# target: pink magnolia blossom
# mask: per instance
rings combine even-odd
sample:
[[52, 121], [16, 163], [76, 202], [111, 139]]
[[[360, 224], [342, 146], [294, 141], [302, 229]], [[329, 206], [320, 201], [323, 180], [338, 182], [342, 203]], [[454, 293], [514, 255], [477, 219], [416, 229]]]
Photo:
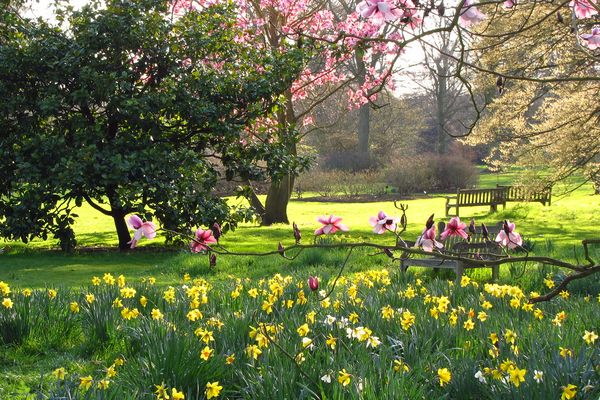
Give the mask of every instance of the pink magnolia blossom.
[[590, 18], [595, 15], [598, 14], [598, 10], [591, 3], [595, 4], [597, 2], [594, 0], [590, 1], [586, 0], [572, 0], [569, 4], [575, 14], [578, 19], [583, 19]]
[[217, 241], [213, 235], [213, 232], [209, 229], [205, 230], [201, 229], [197, 229], [195, 236], [195, 240], [191, 242], [190, 247], [192, 252], [195, 253], [208, 250], [207, 245], [217, 243]]
[[583, 34], [579, 37], [586, 42], [587, 47], [591, 50], [600, 49], [600, 26], [596, 26], [592, 28], [591, 34]]
[[449, 236], [459, 236], [464, 239], [468, 239], [468, 234], [465, 232], [466, 224], [460, 221], [459, 217], [452, 217], [446, 226], [445, 230], [441, 234], [439, 239], [444, 240]]
[[424, 251], [429, 252], [433, 252], [434, 248], [441, 249], [443, 248], [443, 244], [436, 241], [435, 236], [436, 238], [436, 229], [433, 225], [430, 229], [425, 229], [422, 235], [417, 239], [416, 246], [420, 246]]
[[374, 227], [373, 232], [379, 234], [384, 234], [387, 230], [391, 231], [395, 231], [400, 218], [396, 217], [389, 216], [382, 211], [380, 211], [377, 216], [371, 217], [368, 222]]
[[346, 232], [350, 230], [346, 225], [341, 223], [342, 218], [331, 215], [329, 217], [325, 216], [321, 216], [317, 218], [317, 221], [324, 225], [323, 226], [315, 230], [314, 234], [316, 235], [329, 234], [333, 234], [339, 230]]
[[504, 8], [509, 9], [513, 8], [517, 3], [517, 0], [506, 0], [505, 2], [504, 0], [503, 6]]
[[509, 249], [513, 249], [518, 247], [522, 245], [522, 239], [519, 233], [514, 232], [515, 224], [507, 220], [505, 220], [503, 225], [503, 229], [500, 231], [495, 240], [499, 244], [504, 247], [508, 247]]
[[156, 237], [156, 226], [151, 222], [147, 221], [143, 221], [139, 216], [134, 214], [128, 218], [128, 224], [134, 231], [134, 235], [132, 240], [128, 242], [128, 243], [132, 249], [136, 247], [138, 242], [142, 237], [146, 237], [148, 239], [152, 239]]
[[357, 4], [356, 11], [364, 18], [373, 18], [373, 23], [377, 25], [381, 25], [385, 22], [394, 20], [402, 17], [404, 13], [393, 5], [386, 1], [370, 0], [365, 0]]
[[463, 5], [460, 12], [460, 20], [463, 26], [468, 27], [479, 22], [480, 22], [486, 18], [485, 14], [480, 11], [477, 7], [473, 5], [474, 0], [466, 0]]

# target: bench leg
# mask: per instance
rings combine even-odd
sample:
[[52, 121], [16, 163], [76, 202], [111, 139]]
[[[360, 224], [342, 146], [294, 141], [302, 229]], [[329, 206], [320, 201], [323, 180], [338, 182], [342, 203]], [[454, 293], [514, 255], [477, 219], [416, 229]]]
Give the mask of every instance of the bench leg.
[[492, 282], [497, 282], [499, 278], [499, 265], [494, 265], [496, 266], [492, 266]]
[[403, 260], [401, 260], [400, 264], [400, 268], [402, 273], [405, 273], [408, 267], [408, 266], [405, 265], [405, 261]]
[[492, 204], [490, 207], [490, 212], [497, 212], [497, 206], [496, 204]]
[[455, 268], [456, 278], [456, 279], [455, 283], [458, 285], [460, 284], [464, 271], [464, 267], [463, 263], [459, 262], [458, 262]]
[[457, 204], [456, 209], [456, 215], [458, 218], [459, 214], [459, 207]]

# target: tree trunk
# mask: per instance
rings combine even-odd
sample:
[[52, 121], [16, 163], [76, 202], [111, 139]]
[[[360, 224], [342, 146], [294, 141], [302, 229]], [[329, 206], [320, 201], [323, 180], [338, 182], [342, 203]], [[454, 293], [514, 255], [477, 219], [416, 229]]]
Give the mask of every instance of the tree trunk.
[[[370, 116], [370, 103], [362, 104], [359, 110], [358, 133], [358, 153], [360, 158], [358, 161], [360, 169], [368, 166], [369, 154]], [[355, 53], [356, 68], [357, 66], [356, 76], [358, 84], [362, 86], [366, 81], [367, 72], [365, 63], [363, 58], [364, 52], [357, 50]]]
[[369, 152], [370, 118], [370, 106], [368, 103], [362, 105], [359, 110], [358, 135], [358, 150], [360, 157], [359, 163], [361, 168], [368, 167], [368, 163], [370, 155]]
[[446, 109], [447, 105], [446, 103], [448, 94], [447, 85], [448, 84], [446, 75], [448, 71], [438, 63], [437, 67], [438, 77], [437, 76], [438, 81], [436, 105], [436, 109], [437, 119], [436, 123], [437, 145], [437, 152], [441, 155], [446, 153], [449, 138], [444, 129], [446, 122]]
[[117, 232], [119, 243], [119, 250], [125, 251], [130, 249], [130, 245], [128, 244], [131, 240], [129, 229], [126, 223], [125, 218], [127, 211], [123, 209], [122, 205], [114, 188], [109, 188], [107, 191], [107, 195], [111, 208], [111, 215], [113, 219]]
[[274, 223], [284, 223], [289, 224], [289, 220], [287, 214], [287, 208], [292, 192], [294, 181], [294, 176], [287, 174], [279, 182], [272, 182], [267, 195], [265, 210], [262, 220], [262, 225], [268, 226]]
[[[287, 214], [287, 206], [291, 196], [295, 179], [292, 174], [287, 173], [278, 181], [272, 181], [267, 196], [264, 213], [262, 220], [262, 225], [267, 226], [276, 223], [284, 223], [289, 224], [289, 220]], [[284, 127], [281, 131], [281, 135], [288, 135], [288, 128], [293, 128], [296, 122], [295, 114], [293, 109], [291, 89], [285, 92], [286, 99], [286, 103], [284, 108], [277, 113], [277, 118], [280, 126]], [[295, 142], [287, 140], [290, 144], [288, 149], [291, 155], [296, 156], [297, 150]]]
[[121, 210], [113, 210], [112, 215], [115, 226], [117, 232], [119, 243], [119, 250], [125, 251], [130, 249], [130, 245], [127, 243], [131, 241], [131, 238], [128, 227], [125, 220], [126, 213]]

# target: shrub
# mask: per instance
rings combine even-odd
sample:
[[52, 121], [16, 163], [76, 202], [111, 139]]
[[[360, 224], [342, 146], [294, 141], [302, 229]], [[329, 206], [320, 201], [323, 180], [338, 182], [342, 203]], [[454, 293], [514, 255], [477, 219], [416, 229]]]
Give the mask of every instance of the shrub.
[[328, 171], [318, 170], [314, 170], [300, 176], [296, 182], [296, 193], [299, 199], [305, 191], [315, 192], [324, 197], [329, 197], [335, 195], [340, 195], [351, 198], [361, 195], [380, 195], [385, 193], [385, 184], [381, 173], [373, 170], [358, 172], [353, 172], [337, 170]]
[[435, 188], [441, 190], [454, 190], [460, 188], [465, 188], [470, 187], [476, 184], [478, 179], [478, 172], [475, 166], [468, 160], [462, 157], [451, 155], [445, 155], [432, 157], [435, 179]]
[[478, 172], [475, 166], [470, 162], [462, 157], [450, 155], [436, 155], [426, 154], [418, 157], [404, 158], [395, 160], [389, 164], [384, 173], [386, 182], [396, 188], [400, 194], [409, 194], [419, 192], [435, 190], [442, 190], [446, 191], [470, 187], [477, 182]]
[[434, 185], [435, 179], [432, 168], [424, 157], [415, 157], [411, 158], [397, 159], [390, 163], [384, 173], [386, 182], [397, 189], [398, 193], [404, 195], [430, 190]]

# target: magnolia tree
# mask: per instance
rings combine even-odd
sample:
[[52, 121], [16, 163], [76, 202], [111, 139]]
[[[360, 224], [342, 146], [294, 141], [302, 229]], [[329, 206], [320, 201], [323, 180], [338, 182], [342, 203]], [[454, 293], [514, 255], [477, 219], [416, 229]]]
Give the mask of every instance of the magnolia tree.
[[[269, 141], [281, 143], [293, 155], [297, 154], [296, 147], [303, 134], [310, 130], [313, 120], [311, 113], [321, 102], [338, 93], [345, 92], [350, 107], [359, 108], [359, 148], [368, 150], [369, 104], [385, 86], [393, 90], [393, 73], [396, 67], [403, 62], [402, 49], [411, 42], [423, 41], [426, 46], [435, 48], [436, 44], [427, 42], [427, 36], [444, 33], [456, 39], [457, 44], [450, 53], [445, 47], [435, 49], [458, 65], [447, 70], [463, 84], [463, 93], [471, 96], [478, 118], [483, 108], [475, 98], [470, 78], [473, 72], [481, 71], [478, 65], [470, 60], [477, 58], [478, 52], [469, 48], [473, 35], [487, 36], [482, 26], [488, 26], [493, 16], [521, 8], [537, 10], [546, 17], [531, 22], [539, 25], [557, 10], [562, 9], [564, 13], [572, 12], [576, 18], [590, 18], [597, 7], [594, 2], [574, 1], [569, 4], [557, 4], [551, 12], [540, 3], [486, 2], [479, 6], [473, 0], [461, 1], [451, 8], [443, 3], [401, 0], [349, 2], [343, 1], [334, 2], [265, 0], [261, 1], [239, 1], [238, 25], [249, 33], [244, 38], [268, 52], [279, 48], [286, 43], [293, 43], [306, 52], [310, 60], [303, 71], [283, 94], [283, 104], [280, 110], [268, 119], [263, 120], [248, 132], [248, 141]], [[276, 222], [288, 222], [287, 206], [294, 184], [294, 177], [307, 162], [299, 162], [294, 169], [271, 176], [272, 182], [264, 205], [250, 189], [244, 192], [266, 225]], [[491, 34], [499, 41], [509, 37], [527, 37], [527, 29], [524, 25], [517, 29]], [[589, 33], [571, 36], [594, 49], [597, 41], [594, 29]], [[181, 9], [203, 8], [212, 5], [216, 1], [196, 2], [177, 2]], [[500, 71], [484, 70], [486, 74], [501, 77], [500, 87], [506, 78]], [[471, 120], [464, 125], [468, 132], [477, 124]], [[241, 176], [242, 181], [251, 186], [247, 176]], [[279, 161], [275, 156], [266, 168]]]

